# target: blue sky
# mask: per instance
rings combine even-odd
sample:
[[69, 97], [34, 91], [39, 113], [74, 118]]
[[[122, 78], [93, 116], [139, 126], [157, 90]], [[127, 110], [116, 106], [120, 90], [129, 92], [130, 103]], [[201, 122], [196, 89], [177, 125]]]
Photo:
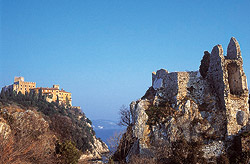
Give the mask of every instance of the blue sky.
[[14, 0], [0, 0], [0, 86], [11, 84], [15, 76], [24, 76], [26, 81], [37, 82], [37, 86], [52, 87], [53, 84], [58, 84], [67, 91], [72, 91], [73, 105], [82, 107], [82, 109], [90, 119], [99, 119], [103, 118], [114, 120], [118, 119], [118, 110], [123, 104], [128, 105], [131, 101], [139, 99], [151, 85], [151, 72], [164, 68], [170, 71], [185, 71], [198, 70], [204, 50], [211, 51], [214, 45], [222, 44], [225, 53], [230, 39], [233, 35], [240, 42], [244, 64], [244, 69], [249, 81], [250, 73], [250, 1], [246, 0], [236, 1], [231, 0], [225, 1], [204, 1], [200, 0], [188, 1], [175, 1], [123, 0]]

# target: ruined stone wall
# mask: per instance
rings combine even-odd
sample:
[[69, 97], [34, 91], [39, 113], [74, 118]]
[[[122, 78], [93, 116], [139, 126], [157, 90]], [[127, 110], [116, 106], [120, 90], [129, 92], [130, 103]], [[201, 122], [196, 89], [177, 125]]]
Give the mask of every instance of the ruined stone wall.
[[164, 80], [164, 85], [163, 85], [165, 90], [164, 97], [166, 97], [167, 100], [170, 101], [176, 102], [177, 98], [178, 88], [178, 73], [176, 72], [171, 72], [173, 73], [169, 73]]
[[[130, 109], [133, 114], [133, 135], [137, 140], [131, 148], [130, 152], [139, 152], [140, 155], [151, 155], [156, 153], [154, 147], [161, 141], [171, 148], [172, 143], [183, 138], [187, 141], [203, 141], [202, 151], [206, 159], [217, 157], [225, 153], [230, 145], [230, 140], [244, 131], [249, 124], [249, 106], [248, 102], [249, 96], [246, 78], [243, 68], [243, 62], [239, 45], [235, 38], [232, 38], [229, 44], [227, 52], [227, 56], [223, 56], [223, 50], [221, 45], [216, 45], [210, 53], [206, 51], [201, 64], [200, 71], [190, 72], [172, 72], [170, 73], [166, 70], [162, 69], [152, 74], [152, 86], [147, 92], [151, 92], [151, 96], [143, 96], [140, 100], [131, 103]], [[154, 109], [162, 110], [165, 112], [158, 114], [159, 113], [148, 114], [144, 111]], [[248, 145], [250, 141], [241, 141]], [[149, 108], [153, 106], [159, 108]], [[147, 124], [150, 119], [150, 125]], [[168, 152], [172, 151], [170, 148]]]
[[163, 74], [162, 73], [160, 77], [157, 70], [157, 74], [153, 74], [153, 81], [154, 79], [153, 85], [154, 89], [158, 89], [162, 87], [165, 89], [163, 98], [164, 97], [168, 100], [175, 102], [180, 101], [187, 97], [192, 98], [199, 104], [202, 103], [202, 100], [204, 96], [204, 92], [208, 89], [208, 85], [206, 81], [201, 77], [199, 72], [198, 71], [192, 72], [174, 72]]
[[178, 91], [178, 72], [174, 72], [168, 73], [168, 71], [164, 69], [160, 69], [162, 70], [158, 70], [155, 74], [155, 72], [152, 73], [152, 87], [156, 90], [162, 89], [163, 87], [164, 91], [162, 93], [160, 92], [156, 95], [159, 97], [163, 97], [168, 101], [172, 101], [176, 102], [176, 98]]
[[177, 90], [178, 89], [176, 98], [178, 99], [176, 100], [182, 100], [187, 96], [188, 92], [187, 87], [188, 89], [188, 84], [191, 77], [190, 78], [190, 73], [188, 72], [177, 72], [177, 86], [178, 84], [177, 88], [178, 86]]
[[246, 76], [243, 70], [243, 61], [241, 56], [241, 52], [239, 44], [235, 38], [231, 38], [230, 42], [227, 49], [227, 55], [225, 58], [223, 75], [225, 88], [224, 89], [224, 97], [226, 109], [227, 123], [227, 136], [229, 137], [234, 135], [238, 133], [238, 132], [242, 127], [246, 125], [247, 122], [249, 117], [248, 90], [246, 78]]
[[[166, 70], [162, 69], [152, 74], [152, 85], [155, 90], [162, 88], [165, 89], [161, 92], [157, 92], [157, 96], [162, 97], [168, 101], [174, 102], [178, 105], [184, 98], [189, 98], [196, 102], [199, 105], [209, 104], [209, 100], [216, 102], [205, 109], [208, 111], [219, 114], [218, 118], [222, 118], [226, 127], [228, 136], [236, 134], [246, 123], [249, 117], [248, 90], [246, 76], [243, 70], [243, 61], [241, 55], [240, 46], [235, 38], [231, 38], [227, 51], [227, 56], [223, 56], [223, 50], [221, 45], [216, 45], [212, 50], [208, 69], [206, 77], [201, 77], [199, 72], [172, 72], [170, 73]], [[222, 126], [223, 122], [220, 121], [220, 126]]]
[[152, 85], [154, 89], [159, 89], [157, 88], [163, 87], [163, 79], [167, 78], [165, 77], [168, 76], [168, 71], [164, 69], [161, 69], [159, 70], [155, 73], [154, 71], [152, 74]]
[[[164, 88], [164, 93], [165, 93], [163, 97], [170, 101], [176, 102], [185, 98], [189, 92], [188, 87], [190, 83], [190, 80], [194, 82], [197, 77], [198, 72], [170, 72], [172, 73], [163, 72], [163, 70], [160, 70], [156, 72], [158, 73], [153, 74], [153, 75], [152, 79], [154, 80], [153, 83], [153, 88], [155, 89]], [[160, 95], [161, 97], [163, 96], [161, 95]]]
[[207, 90], [208, 85], [206, 83], [200, 75], [201, 74], [197, 71], [193, 72], [193, 71], [191, 72], [178, 72], [178, 91], [177, 98], [178, 100], [182, 100], [186, 98], [192, 99], [194, 101], [198, 104], [201, 104], [203, 100], [204, 96], [204, 91]]
[[209, 68], [208, 72], [208, 76], [207, 78], [210, 85], [211, 89], [216, 95], [220, 104], [220, 109], [218, 110], [225, 110], [224, 93], [224, 88], [225, 88], [223, 76], [224, 68], [224, 61], [223, 50], [221, 45], [218, 45], [214, 47], [211, 53]]

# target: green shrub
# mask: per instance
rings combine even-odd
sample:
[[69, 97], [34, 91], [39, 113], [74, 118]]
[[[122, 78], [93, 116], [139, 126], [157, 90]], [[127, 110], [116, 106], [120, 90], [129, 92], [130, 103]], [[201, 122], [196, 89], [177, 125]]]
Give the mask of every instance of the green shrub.
[[249, 137], [250, 135], [250, 131], [246, 131], [248, 132], [244, 132], [240, 135], [243, 137]]
[[169, 106], [171, 105], [165, 104], [167, 105], [156, 107], [158, 106], [152, 106], [148, 109], [145, 111], [148, 116], [148, 118], [147, 125], [151, 126], [153, 125], [157, 125], [155, 124], [160, 123], [163, 118], [166, 118], [170, 116], [174, 116], [175, 114], [175, 110], [171, 107]]
[[89, 123], [91, 125], [92, 125], [92, 121], [91, 120], [87, 118], [86, 120], [88, 124]]
[[[5, 92], [2, 90], [0, 98], [0, 107], [5, 105], [12, 104], [18, 105], [22, 108], [27, 109], [35, 109], [45, 115], [44, 119], [49, 122], [49, 126], [52, 131], [56, 133], [58, 138], [61, 140], [71, 140], [76, 143], [76, 147], [80, 150], [84, 152], [92, 148], [90, 144], [94, 142], [92, 137], [96, 134], [93, 129], [87, 125], [87, 122], [92, 123], [88, 118], [87, 120], [84, 113], [80, 111], [76, 111], [64, 106], [58, 104], [58, 103], [54, 102], [48, 103], [43, 97], [40, 91], [40, 95], [32, 92], [28, 93], [24, 95], [20, 93], [18, 95], [14, 90], [13, 92], [8, 90]], [[11, 118], [4, 118], [7, 120], [11, 122]], [[82, 116], [80, 120], [79, 119], [80, 114]], [[54, 118], [62, 118], [61, 120]], [[64, 132], [67, 131], [67, 133]]]
[[182, 136], [182, 138], [178, 140], [172, 144], [173, 155], [170, 156], [170, 163], [187, 163], [192, 164], [201, 163], [205, 164], [207, 162], [205, 158], [203, 156], [204, 153], [201, 150], [203, 143], [200, 141], [195, 142], [191, 141], [191, 142], [186, 141]]
[[78, 162], [79, 157], [80, 159], [80, 152], [76, 147], [71, 141], [66, 141], [62, 143], [58, 142], [56, 144], [56, 153], [61, 155], [63, 161], [68, 164], [77, 164]]

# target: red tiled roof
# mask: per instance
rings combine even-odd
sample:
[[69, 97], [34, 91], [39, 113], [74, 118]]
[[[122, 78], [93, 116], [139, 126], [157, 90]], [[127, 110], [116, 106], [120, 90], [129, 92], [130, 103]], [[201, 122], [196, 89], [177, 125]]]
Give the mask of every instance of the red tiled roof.
[[69, 93], [71, 93], [64, 90], [60, 90], [60, 92]]
[[60, 90], [56, 88], [49, 88], [37, 87], [38, 88], [33, 88], [29, 90], [40, 90], [38, 89], [47, 90], [59, 90], [60, 92], [69, 93], [71, 93], [64, 90]]
[[47, 90], [60, 90], [56, 88], [49, 88], [37, 87], [38, 88], [31, 88], [34, 89], [40, 90], [38, 89]]

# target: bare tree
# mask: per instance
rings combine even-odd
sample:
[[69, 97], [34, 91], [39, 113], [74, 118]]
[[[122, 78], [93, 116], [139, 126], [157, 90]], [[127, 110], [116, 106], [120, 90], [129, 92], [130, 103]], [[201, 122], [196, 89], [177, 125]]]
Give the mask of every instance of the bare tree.
[[10, 123], [11, 130], [6, 132], [1, 131], [0, 136], [0, 163], [16, 164], [27, 163], [33, 163], [34, 161], [37, 163], [44, 163], [51, 164], [56, 162], [57, 160], [54, 154], [55, 146], [55, 139], [54, 134], [50, 132], [48, 128], [48, 124], [38, 113], [31, 111], [20, 111], [13, 114], [7, 113], [4, 120], [0, 113], [0, 125], [5, 126], [5, 130], [7, 130]]
[[109, 147], [109, 153], [111, 157], [113, 154], [114, 154], [118, 147], [121, 139], [122, 137], [123, 132], [115, 132], [113, 136], [112, 136], [107, 140]]
[[122, 105], [119, 112], [120, 117], [120, 121], [118, 125], [123, 126], [127, 126], [125, 127], [130, 126], [132, 125], [132, 114], [131, 110], [127, 109], [129, 108], [124, 105]]

